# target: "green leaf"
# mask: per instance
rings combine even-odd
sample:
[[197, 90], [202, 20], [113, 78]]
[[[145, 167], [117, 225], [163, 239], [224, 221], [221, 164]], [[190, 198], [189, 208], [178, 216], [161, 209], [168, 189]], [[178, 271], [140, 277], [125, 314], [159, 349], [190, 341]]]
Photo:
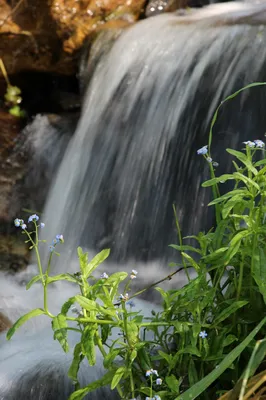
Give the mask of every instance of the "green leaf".
[[15, 323], [8, 331], [6, 337], [9, 341], [14, 334], [16, 330], [20, 327], [28, 320], [34, 317], [41, 315], [46, 314], [44, 310], [39, 308], [33, 310], [19, 318]]
[[255, 281], [264, 300], [265, 304], [266, 304], [266, 270], [265, 265], [266, 267], [266, 261], [265, 250], [261, 248], [257, 247], [253, 252], [252, 257], [253, 270], [250, 272], [252, 272], [252, 276]]
[[76, 295], [75, 298], [75, 300], [79, 303], [81, 307], [89, 311], [97, 311], [97, 305], [95, 301], [88, 299], [85, 297], [80, 295]]
[[106, 369], [110, 368], [111, 365], [115, 359], [116, 359], [119, 354], [121, 350], [120, 348], [116, 349], [112, 349], [104, 358], [103, 364]]
[[194, 323], [192, 327], [192, 333], [191, 342], [194, 348], [195, 347], [196, 347], [200, 331], [201, 331], [201, 325], [197, 323]]
[[248, 188], [250, 184], [251, 185], [257, 189], [259, 192], [260, 188], [259, 185], [251, 179], [248, 177], [244, 175], [239, 172], [234, 172], [233, 174], [236, 180], [240, 180], [244, 182], [247, 186]]
[[188, 354], [195, 355], [199, 357], [201, 357], [201, 354], [199, 350], [195, 347], [191, 346], [188, 346], [183, 349], [179, 351], [178, 350], [178, 355], [184, 354]]
[[87, 357], [88, 361], [91, 366], [95, 365], [96, 361], [96, 351], [94, 341], [95, 336], [97, 329], [97, 325], [95, 324], [90, 324], [85, 327], [85, 328], [82, 333], [81, 346], [82, 344], [82, 353]]
[[192, 325], [186, 322], [175, 321], [173, 322], [172, 322], [175, 329], [175, 332], [178, 333], [184, 333], [189, 331], [190, 329], [190, 325]]
[[184, 245], [180, 246], [178, 245], [172, 244], [168, 246], [171, 247], [179, 251], [190, 251], [195, 252], [199, 254], [201, 254], [201, 250], [193, 247], [194, 246]]
[[260, 160], [254, 164], [255, 167], [265, 165], [266, 163], [266, 159], [262, 159], [264, 160]]
[[64, 351], [67, 352], [69, 351], [69, 347], [67, 339], [67, 329], [65, 328], [68, 328], [66, 317], [64, 314], [58, 314], [58, 316], [54, 317], [52, 321], [52, 327], [54, 331], [54, 339], [57, 339], [61, 345]]
[[236, 195], [241, 195], [242, 197], [243, 198], [248, 197], [252, 197], [252, 194], [245, 188], [241, 189], [235, 189], [231, 191], [230, 191], [223, 195], [215, 199], [208, 204], [208, 206], [214, 205], [222, 202]]
[[68, 299], [63, 305], [61, 309], [61, 314], [66, 315], [70, 308], [76, 301], [75, 297], [72, 297]]
[[202, 187], [209, 187], [219, 183], [224, 183], [225, 181], [235, 179], [233, 174], [224, 174], [219, 177], [213, 178], [209, 180], [202, 183]]
[[192, 400], [196, 398], [207, 389], [210, 385], [214, 383], [225, 370], [230, 367], [243, 351], [250, 343], [254, 338], [261, 328], [262, 328], [266, 321], [266, 316], [240, 344], [227, 355], [215, 369], [201, 380], [195, 384], [186, 391], [181, 395], [174, 400]]
[[110, 253], [110, 249], [104, 249], [93, 258], [86, 266], [86, 267], [84, 271], [85, 278], [87, 279], [92, 272], [103, 262], [106, 260]]
[[53, 282], [61, 280], [65, 280], [71, 282], [77, 283], [78, 282], [77, 279], [76, 279], [69, 274], [65, 273], [66, 274], [61, 274], [54, 276], [49, 276], [47, 279], [47, 283], [49, 284]]
[[238, 339], [235, 335], [229, 334], [230, 335], [226, 336], [222, 343], [222, 346], [225, 347], [232, 344], [233, 342], [238, 341]]
[[113, 371], [108, 371], [103, 377], [91, 383], [84, 388], [78, 390], [71, 394], [68, 400], [82, 400], [86, 395], [88, 393], [104, 386], [109, 385], [112, 380], [114, 373]]
[[222, 215], [223, 219], [226, 219], [232, 209], [239, 203], [243, 203], [243, 198], [242, 194], [237, 194], [229, 199], [222, 207]]
[[188, 370], [188, 374], [189, 384], [191, 386], [195, 385], [198, 381], [199, 380], [197, 370], [195, 366], [195, 364], [192, 358], [191, 358], [189, 362]]
[[38, 276], [35, 276], [28, 282], [26, 286], [26, 290], [28, 290], [32, 285], [40, 280], [41, 280], [41, 276], [40, 275], [36, 275]]
[[103, 307], [97, 304], [97, 309], [99, 312], [105, 316], [108, 316], [113, 318], [117, 320], [119, 319], [118, 315], [117, 314], [117, 307], [116, 309], [112, 303], [112, 309], [106, 307]]
[[211, 328], [213, 328], [226, 319], [231, 315], [235, 313], [239, 308], [241, 308], [249, 303], [248, 301], [237, 301], [235, 302], [221, 312], [215, 319], [211, 326]]
[[138, 325], [131, 321], [127, 321], [127, 334], [128, 342], [131, 348], [132, 347], [139, 341], [139, 330]]
[[246, 230], [243, 230], [234, 235], [234, 236], [231, 240], [229, 245], [230, 245], [229, 249], [234, 246], [244, 238], [250, 235], [251, 233], [250, 231], [245, 229]]
[[88, 253], [84, 253], [81, 247], [78, 247], [77, 250], [80, 266], [80, 271], [81, 269], [82, 274], [84, 274], [84, 272], [87, 266], [88, 262]]
[[128, 273], [124, 272], [116, 272], [110, 276], [105, 280], [104, 285], [112, 285], [114, 283], [119, 283], [126, 279], [128, 277]]
[[252, 163], [244, 153], [234, 150], [230, 149], [226, 149], [226, 150], [229, 154], [233, 155], [243, 163], [247, 168], [250, 171], [255, 175], [259, 174], [258, 173], [258, 172], [254, 166], [253, 167]]
[[169, 364], [169, 366], [172, 362], [173, 356], [170, 354], [164, 352], [160, 350], [159, 349], [158, 353], [162, 358], [166, 360], [167, 364]]
[[222, 247], [217, 250], [201, 258], [203, 259], [205, 263], [210, 263], [216, 260], [217, 260], [223, 256], [226, 251], [228, 251], [228, 247]]
[[189, 261], [192, 267], [193, 266], [197, 272], [198, 270], [199, 272], [200, 268], [199, 266], [192, 257], [187, 254], [183, 252], [181, 252], [181, 255]]
[[127, 374], [127, 368], [125, 367], [121, 367], [117, 369], [111, 383], [111, 390], [112, 390], [118, 385], [120, 381], [123, 377], [123, 376]]
[[77, 377], [80, 365], [80, 364], [84, 358], [81, 348], [81, 343], [77, 343], [74, 349], [74, 353], [72, 362], [70, 367], [68, 373], [69, 378], [73, 380], [75, 383], [78, 382], [78, 378]]
[[169, 389], [174, 393], [178, 394], [179, 392], [179, 387], [180, 383], [174, 375], [170, 375], [165, 378], [166, 383]]
[[266, 339], [262, 339], [262, 340], [257, 341], [254, 347], [252, 354], [250, 358], [246, 369], [242, 375], [243, 380], [239, 398], [239, 400], [243, 400], [245, 392], [245, 388], [249, 378], [254, 375], [257, 369], [265, 358], [266, 348]]

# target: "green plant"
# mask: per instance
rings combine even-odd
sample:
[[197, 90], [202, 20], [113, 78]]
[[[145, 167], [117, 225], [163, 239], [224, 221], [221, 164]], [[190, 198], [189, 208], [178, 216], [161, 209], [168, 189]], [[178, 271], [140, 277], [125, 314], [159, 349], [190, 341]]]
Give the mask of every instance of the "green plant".
[[[131, 279], [137, 279], [137, 271], [132, 270], [131, 274], [120, 272], [109, 276], [105, 273], [97, 280], [94, 275], [96, 268], [109, 256], [109, 250], [103, 250], [89, 262], [88, 255], [78, 248], [80, 271], [73, 275], [67, 273], [50, 277], [50, 267], [57, 245], [64, 240], [62, 235], [57, 235], [50, 247], [50, 256], [47, 269], [43, 270], [39, 254], [38, 223], [39, 217], [35, 214], [29, 217], [29, 222], [34, 224], [34, 231], [29, 233], [23, 220], [15, 219], [15, 225], [21, 227], [31, 246], [36, 252], [39, 270], [39, 274], [28, 283], [27, 288], [37, 281], [42, 283], [44, 294], [44, 308], [34, 310], [19, 319], [7, 334], [8, 340], [26, 320], [34, 316], [45, 314], [52, 319], [53, 337], [59, 341], [64, 351], [69, 349], [67, 336], [68, 330], [74, 330], [81, 336], [74, 349], [73, 361], [68, 374], [76, 384], [76, 391], [70, 396], [71, 400], [84, 398], [85, 394], [103, 385], [110, 385], [111, 389], [117, 389], [122, 399], [142, 398], [151, 399], [187, 400], [199, 398], [212, 400], [230, 391], [235, 386], [242, 399], [251, 389], [248, 379], [253, 376], [256, 391], [264, 378], [259, 373], [257, 381], [254, 375], [264, 361], [265, 348], [266, 256], [266, 171], [265, 144], [260, 140], [246, 141], [243, 151], [226, 149], [235, 158], [233, 162], [234, 172], [215, 177], [216, 164], [211, 158], [210, 151], [213, 127], [217, 118], [218, 108], [212, 121], [209, 144], [198, 150], [198, 154], [203, 155], [210, 167], [210, 179], [202, 185], [212, 188], [213, 199], [209, 205], [215, 208], [216, 227], [207, 232], [182, 239], [177, 217], [176, 222], [180, 245], [171, 244], [181, 255], [182, 260], [181, 267], [171, 275], [185, 269], [189, 283], [180, 289], [165, 291], [155, 285], [163, 300], [163, 311], [148, 319], [134, 310], [131, 300], [142, 292], [129, 296]], [[62, 307], [59, 315], [53, 315], [47, 308], [47, 287], [56, 280], [67, 280], [79, 287], [80, 293], [70, 298]], [[83, 389], [78, 386], [77, 374], [81, 361], [86, 358], [91, 366], [95, 363], [96, 346], [101, 353], [106, 374]], [[227, 181], [231, 181], [232, 189], [221, 196], [219, 187]], [[79, 307], [76, 317], [70, 316], [69, 312], [74, 305]], [[228, 97], [225, 101], [234, 97], [243, 90], [260, 84], [252, 84]], [[184, 244], [187, 239], [196, 241], [196, 245]], [[120, 333], [117, 337], [111, 336], [115, 329]], [[260, 348], [256, 343], [255, 338], [260, 340]], [[124, 290], [119, 289], [123, 282]]]
[[7, 104], [10, 108], [9, 109], [9, 113], [14, 116], [17, 117], [21, 118], [25, 117], [25, 111], [20, 108], [19, 104], [21, 103], [22, 99], [21, 94], [21, 90], [19, 87], [11, 85], [11, 84], [8, 77], [3, 60], [0, 57], [0, 69], [5, 80], [7, 85], [7, 89], [5, 94], [5, 98], [6, 106]]

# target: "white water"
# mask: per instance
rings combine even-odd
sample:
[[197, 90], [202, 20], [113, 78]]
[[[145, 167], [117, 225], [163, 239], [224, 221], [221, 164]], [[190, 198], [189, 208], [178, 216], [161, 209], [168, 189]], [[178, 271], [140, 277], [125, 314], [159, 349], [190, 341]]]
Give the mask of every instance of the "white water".
[[[81, 119], [56, 176], [46, 204], [44, 218], [48, 231], [48, 239], [59, 233], [65, 236], [65, 247], [55, 267], [56, 271], [64, 271], [70, 267], [70, 260], [75, 257], [77, 244], [91, 248], [94, 252], [110, 246], [113, 260], [122, 263], [131, 259], [146, 261], [156, 259], [175, 261], [176, 255], [168, 252], [168, 244], [177, 242], [172, 207], [172, 203], [176, 204], [180, 224], [184, 234], [193, 234], [212, 225], [212, 218], [208, 212], [209, 192], [200, 188], [202, 181], [208, 177], [208, 169], [201, 158], [196, 155], [196, 149], [207, 143], [210, 120], [220, 100], [245, 84], [264, 79], [263, 66], [266, 60], [265, 29], [261, 22], [265, 20], [265, 6], [237, 3], [212, 6], [190, 14], [186, 17], [177, 17], [173, 14], [159, 16], [145, 20], [126, 30], [115, 43], [110, 52], [99, 61], [86, 94]], [[265, 123], [261, 106], [254, 106], [254, 98], [264, 99], [263, 89], [255, 89], [250, 96], [245, 93], [238, 99], [225, 107], [214, 134], [213, 158], [221, 164], [218, 173], [230, 169], [230, 159], [224, 157], [226, 147], [240, 147], [243, 140], [251, 135], [263, 138]]]

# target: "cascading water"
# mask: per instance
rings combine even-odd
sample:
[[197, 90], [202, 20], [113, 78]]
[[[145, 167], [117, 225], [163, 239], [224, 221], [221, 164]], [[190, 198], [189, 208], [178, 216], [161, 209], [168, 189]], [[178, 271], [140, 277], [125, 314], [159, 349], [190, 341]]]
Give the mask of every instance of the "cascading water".
[[[201, 157], [197, 156], [196, 149], [208, 143], [208, 130], [211, 118], [219, 102], [234, 91], [249, 83], [266, 79], [266, 39], [265, 26], [261, 23], [266, 20], [266, 3], [256, 5], [236, 3], [208, 7], [185, 17], [178, 17], [173, 14], [161, 15], [141, 22], [127, 30], [118, 38], [108, 54], [102, 57], [96, 67], [85, 97], [82, 115], [78, 127], [62, 162], [48, 198], [45, 210], [45, 221], [49, 229], [49, 240], [57, 233], [64, 233], [66, 244], [56, 268], [56, 272], [68, 269], [69, 256], [74, 255], [76, 246], [81, 245], [96, 250], [106, 247], [111, 247], [113, 259], [121, 262], [131, 258], [145, 260], [167, 257], [167, 245], [176, 241], [172, 204], [176, 204], [179, 221], [184, 234], [194, 234], [212, 224], [207, 206], [209, 199], [209, 192], [199, 186], [208, 176], [208, 168]], [[257, 88], [244, 93], [223, 108], [215, 128], [212, 152], [213, 159], [219, 163], [217, 174], [226, 172], [230, 167], [230, 159], [225, 157], [225, 147], [241, 148], [241, 142], [250, 137], [263, 138], [266, 120], [264, 88]]]

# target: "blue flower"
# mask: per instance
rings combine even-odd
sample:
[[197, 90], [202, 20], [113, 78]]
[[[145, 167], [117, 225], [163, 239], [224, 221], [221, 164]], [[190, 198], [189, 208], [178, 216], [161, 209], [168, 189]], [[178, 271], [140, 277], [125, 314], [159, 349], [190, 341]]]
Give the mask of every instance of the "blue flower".
[[148, 377], [152, 375], [154, 375], [158, 376], [158, 374], [157, 370], [151, 369], [149, 370], [147, 370], [146, 373], [146, 377]]
[[199, 338], [200, 337], [203, 339], [205, 339], [208, 335], [205, 330], [203, 332], [202, 330], [199, 334]]
[[56, 235], [55, 239], [53, 239], [52, 243], [55, 247], [59, 242], [64, 243], [63, 235], [61, 233], [60, 235]]
[[207, 154], [208, 150], [208, 145], [206, 145], [201, 148], [197, 150], [197, 154], [199, 155], [203, 155]]
[[45, 227], [45, 224], [42, 222], [41, 221], [40, 227], [43, 228]]
[[31, 215], [28, 219], [28, 221], [29, 223], [35, 221], [37, 222], [39, 220], [39, 216], [35, 214]]
[[250, 141], [246, 141], [242, 143], [246, 144], [245, 145], [252, 148], [255, 147], [255, 142]]
[[256, 146], [257, 147], [261, 148], [265, 147], [265, 143], [261, 140], [254, 140], [254, 142]]
[[108, 279], [109, 277], [109, 275], [105, 272], [101, 274], [100, 278], [103, 279]]
[[161, 378], [157, 378], [156, 380], [156, 384], [159, 385], [163, 384], [162, 383], [162, 379]]
[[60, 235], [56, 235], [56, 237], [57, 243], [61, 242], [62, 244], [64, 241], [63, 236], [61, 233]]
[[160, 396], [159, 395], [155, 395], [154, 398], [154, 400], [161, 400]]
[[55, 250], [55, 246], [51, 245], [49, 246], [49, 250], [51, 253]]
[[23, 224], [24, 221], [17, 218], [14, 220], [14, 224], [17, 228], [18, 227], [21, 225], [21, 221]]
[[21, 226], [21, 227], [24, 231], [27, 227], [27, 226], [24, 222]]

